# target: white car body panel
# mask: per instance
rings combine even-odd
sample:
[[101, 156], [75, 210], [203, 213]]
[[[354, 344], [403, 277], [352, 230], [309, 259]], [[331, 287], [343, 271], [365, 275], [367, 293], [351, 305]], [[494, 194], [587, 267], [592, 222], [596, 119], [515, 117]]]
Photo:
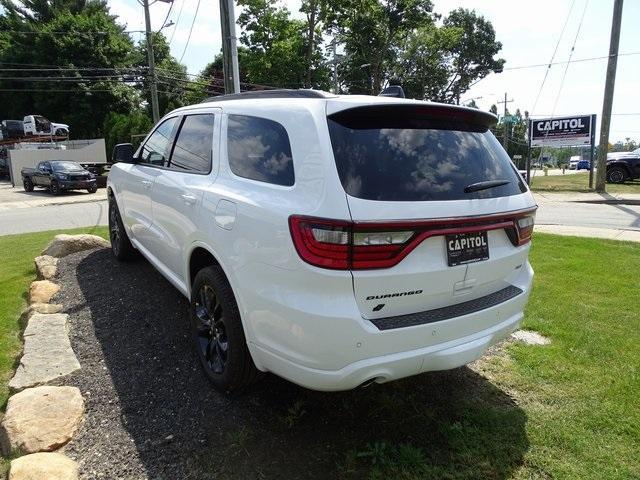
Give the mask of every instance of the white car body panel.
[[[485, 215], [536, 208], [530, 192], [493, 199], [428, 202], [374, 202], [347, 196], [339, 178], [327, 124], [327, 114], [366, 104], [426, 103], [378, 97], [353, 96], [322, 99], [262, 99], [258, 101], [234, 100], [201, 104], [176, 110], [165, 117], [193, 113], [212, 112], [216, 114], [212, 171], [207, 175], [194, 175], [151, 166], [115, 164], [107, 182], [119, 207], [125, 228], [135, 247], [185, 296], [190, 296], [189, 260], [195, 248], [204, 248], [214, 256], [226, 274], [235, 295], [252, 359], [259, 369], [272, 372], [301, 385], [318, 390], [344, 390], [371, 380], [382, 382], [426, 371], [458, 367], [476, 359], [490, 346], [518, 327], [531, 287], [533, 272], [527, 259], [529, 244], [514, 248], [503, 229], [488, 231], [490, 260], [448, 268], [442, 236], [427, 238], [399, 263], [391, 268], [368, 270], [332, 270], [313, 266], [302, 260], [293, 243], [288, 221], [291, 214], [356, 221], [429, 219]], [[238, 177], [229, 168], [226, 135], [229, 113], [269, 118], [283, 125], [288, 134], [294, 161], [295, 183], [290, 188]], [[512, 284], [524, 292], [496, 306], [467, 315], [432, 323], [380, 331], [370, 320], [378, 318], [415, 313], [475, 299], [494, 292]], [[372, 312], [366, 297], [390, 290], [402, 291], [420, 288], [424, 294], [387, 300], [382, 311]]]

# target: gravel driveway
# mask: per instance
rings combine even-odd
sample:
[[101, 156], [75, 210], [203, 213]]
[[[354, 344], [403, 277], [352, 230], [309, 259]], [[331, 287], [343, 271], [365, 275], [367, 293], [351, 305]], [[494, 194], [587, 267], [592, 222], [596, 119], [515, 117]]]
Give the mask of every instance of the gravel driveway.
[[[116, 262], [108, 250], [96, 250], [67, 256], [59, 262], [59, 284], [63, 287], [57, 299], [70, 315], [70, 338], [82, 369], [62, 382], [80, 387], [86, 401], [86, 420], [74, 440], [65, 448], [68, 455], [79, 461], [83, 479], [185, 479], [264, 478], [293, 479], [364, 478], [377, 459], [369, 454], [373, 445], [411, 445], [423, 452], [423, 462], [438, 466], [438, 472], [460, 474], [468, 468], [472, 475], [479, 464], [495, 478], [508, 478], [521, 463], [528, 444], [524, 430], [525, 416], [508, 395], [469, 368], [423, 375], [397, 382], [341, 393], [318, 393], [301, 388], [268, 374], [250, 391], [230, 397], [218, 393], [209, 386], [198, 365], [188, 337], [188, 302], [144, 260], [126, 264]], [[474, 424], [474, 418], [483, 416], [488, 407], [492, 413], [491, 423]], [[464, 442], [455, 439], [462, 431]]]

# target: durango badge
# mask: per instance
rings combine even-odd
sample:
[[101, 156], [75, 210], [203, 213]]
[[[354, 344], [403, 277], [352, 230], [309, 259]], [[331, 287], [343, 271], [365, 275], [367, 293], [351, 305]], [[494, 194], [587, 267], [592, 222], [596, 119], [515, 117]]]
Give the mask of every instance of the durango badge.
[[394, 293], [385, 294], [368, 296], [367, 295], [366, 300], [382, 299], [387, 298], [406, 296], [413, 295], [421, 294], [424, 290], [416, 290], [414, 291], [410, 291]]

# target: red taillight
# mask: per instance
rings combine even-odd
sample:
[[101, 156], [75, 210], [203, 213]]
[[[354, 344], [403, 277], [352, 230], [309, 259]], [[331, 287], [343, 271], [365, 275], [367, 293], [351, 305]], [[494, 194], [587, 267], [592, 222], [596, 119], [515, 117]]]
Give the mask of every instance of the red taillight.
[[347, 270], [375, 269], [392, 267], [398, 263], [426, 238], [450, 234], [504, 229], [514, 245], [519, 246], [527, 243], [531, 239], [535, 214], [535, 210], [526, 210], [508, 214], [402, 222], [354, 222], [293, 215], [289, 219], [291, 234], [296, 250], [303, 260], [315, 266], [332, 269]]
[[518, 245], [523, 245], [530, 241], [532, 236], [534, 227], [535, 219], [535, 212], [522, 216], [514, 220], [518, 238]]
[[351, 222], [296, 216], [291, 216], [289, 220], [291, 233], [296, 249], [303, 260], [313, 265], [325, 268], [346, 270], [350, 268], [349, 263], [349, 237], [351, 233]]

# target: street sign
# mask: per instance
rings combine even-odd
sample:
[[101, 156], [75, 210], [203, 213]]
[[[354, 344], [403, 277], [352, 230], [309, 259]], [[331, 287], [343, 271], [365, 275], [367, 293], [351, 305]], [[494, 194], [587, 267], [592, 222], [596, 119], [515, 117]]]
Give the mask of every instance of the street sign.
[[503, 123], [514, 123], [517, 121], [517, 117], [514, 115], [503, 115], [502, 118]]
[[532, 147], [547, 146], [573, 146], [590, 145], [592, 137], [592, 126], [596, 123], [592, 121], [592, 117], [595, 118], [595, 115], [580, 115], [579, 116], [548, 118], [531, 120], [529, 130], [531, 145]]

